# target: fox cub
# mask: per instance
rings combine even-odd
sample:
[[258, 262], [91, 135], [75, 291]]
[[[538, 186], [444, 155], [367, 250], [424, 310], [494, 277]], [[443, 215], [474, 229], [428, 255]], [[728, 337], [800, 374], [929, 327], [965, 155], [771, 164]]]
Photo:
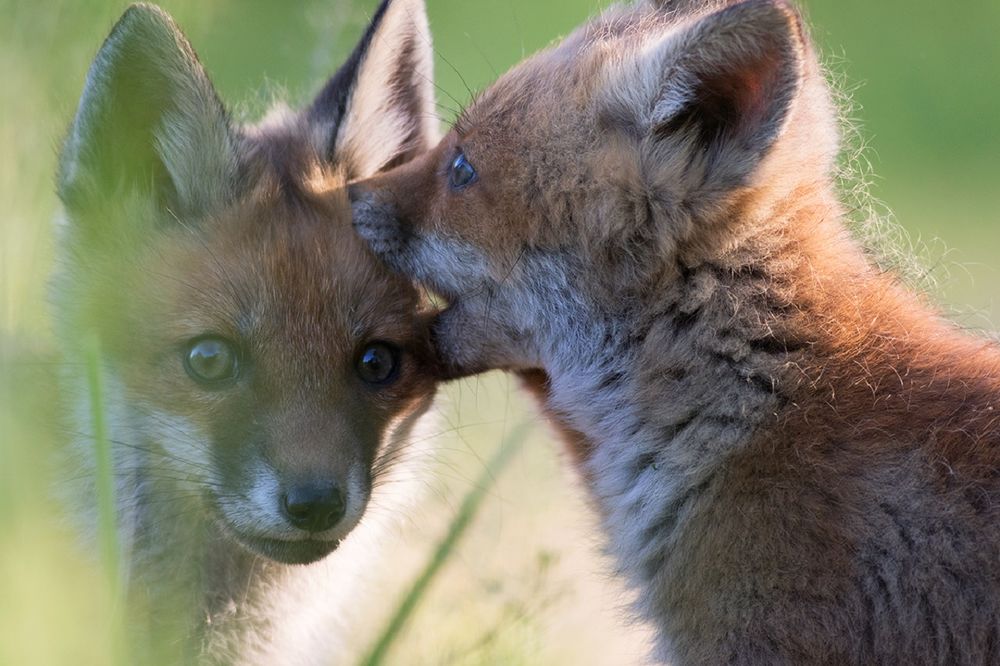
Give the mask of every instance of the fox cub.
[[838, 148], [837, 118], [817, 57], [796, 10], [782, 0], [706, 1], [663, 0], [610, 10], [560, 43], [519, 65], [476, 100], [434, 151], [352, 188], [356, 230], [386, 262], [452, 300], [435, 325], [436, 344], [455, 377], [498, 367], [520, 373], [563, 433], [603, 519], [610, 551], [638, 594], [638, 611], [657, 630], [656, 658], [675, 664], [1000, 664], [1000, 348], [964, 333], [871, 263], [848, 232], [832, 175]]
[[[345, 183], [404, 161], [434, 144], [431, 46], [422, 0], [385, 0], [355, 51], [309, 106], [298, 112], [278, 108], [258, 125], [240, 126], [228, 116], [188, 42], [164, 12], [146, 4], [128, 8], [96, 56], [62, 153], [58, 184], [64, 208], [54, 298], [62, 347], [74, 370], [65, 379], [78, 404], [72, 460], [75, 476], [92, 469], [94, 429], [90, 420], [80, 340], [99, 336], [116, 483], [118, 538], [123, 550], [131, 615], [146, 618], [130, 627], [166, 650], [181, 635], [189, 658], [225, 663], [297, 664], [331, 663], [362, 595], [358, 577], [375, 566], [369, 542], [382, 515], [398, 512], [421, 447], [407, 442], [436, 392], [435, 361], [429, 334], [430, 315], [422, 312], [417, 289], [379, 264], [351, 229]], [[94, 533], [97, 517], [91, 472], [71, 498], [84, 531]], [[371, 504], [379, 509], [343, 547], [347, 552], [328, 557], [359, 524]]]

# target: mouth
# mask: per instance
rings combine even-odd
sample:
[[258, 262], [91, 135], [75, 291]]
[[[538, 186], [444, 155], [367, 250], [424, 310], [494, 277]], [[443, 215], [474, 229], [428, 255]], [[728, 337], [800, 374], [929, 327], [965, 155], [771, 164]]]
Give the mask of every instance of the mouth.
[[232, 530], [228, 530], [237, 542], [253, 554], [269, 558], [280, 563], [291, 565], [305, 565], [314, 563], [326, 557], [339, 547], [340, 540], [323, 541], [310, 539], [293, 541], [246, 535]]

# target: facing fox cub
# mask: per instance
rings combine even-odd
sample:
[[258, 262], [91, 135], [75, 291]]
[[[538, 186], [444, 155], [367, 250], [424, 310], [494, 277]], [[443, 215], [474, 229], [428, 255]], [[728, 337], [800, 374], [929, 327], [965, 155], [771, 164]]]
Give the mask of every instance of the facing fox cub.
[[[428, 149], [434, 140], [431, 45], [422, 0], [385, 0], [356, 50], [308, 107], [298, 112], [280, 108], [258, 125], [239, 126], [229, 118], [189, 44], [164, 12], [144, 4], [129, 8], [106, 40], [92, 67], [62, 154], [59, 188], [65, 208], [55, 302], [65, 356], [82, 370], [66, 377], [80, 404], [73, 455], [74, 476], [93, 467], [93, 429], [88, 415], [80, 340], [92, 331], [101, 338], [116, 482], [119, 535], [126, 561], [132, 614], [147, 606], [148, 632], [157, 645], [171, 649], [179, 631], [193, 654], [220, 663], [300, 664], [331, 663], [364, 594], [359, 581], [375, 567], [371, 518], [344, 547], [350, 552], [328, 557], [359, 523], [371, 503], [383, 514], [397, 513], [420, 446], [407, 446], [417, 419], [427, 410], [436, 388], [429, 322], [414, 287], [379, 264], [351, 230], [345, 184]], [[97, 521], [92, 487], [84, 487], [71, 500], [86, 531]]]
[[715, 1], [674, 0], [611, 10], [554, 47], [521, 63], [478, 99], [436, 149], [412, 162], [355, 187], [355, 228], [391, 266], [430, 285], [452, 301], [435, 326], [436, 345], [456, 376], [497, 367], [520, 372], [565, 434], [605, 524], [610, 550], [639, 593], [638, 610], [658, 630], [657, 658], [677, 664], [880, 663], [1000, 663], [1000, 352], [995, 344], [964, 334], [870, 262], [847, 231], [832, 174], [838, 147], [836, 116], [821, 68], [796, 11], [782, 0]]

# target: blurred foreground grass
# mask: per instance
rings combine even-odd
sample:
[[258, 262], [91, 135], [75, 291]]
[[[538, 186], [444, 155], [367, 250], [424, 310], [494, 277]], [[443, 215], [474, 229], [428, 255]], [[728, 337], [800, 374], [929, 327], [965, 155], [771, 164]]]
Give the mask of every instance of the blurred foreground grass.
[[[113, 648], [109, 632], [112, 600], [98, 566], [79, 555], [50, 498], [49, 459], [58, 442], [52, 422], [58, 414], [44, 282], [51, 268], [56, 147], [73, 113], [90, 59], [126, 3], [107, 0], [85, 2], [0, 0], [0, 260], [0, 664], [105, 664]], [[809, 0], [806, 4], [819, 42], [852, 84], [863, 84], [854, 94], [876, 175], [872, 193], [887, 202], [911, 236], [928, 244], [941, 295], [964, 325], [984, 329], [1000, 319], [1000, 156], [1000, 2], [977, 0], [958, 7], [928, 0]], [[606, 575], [584, 504], [545, 430], [538, 428], [506, 474], [489, 489], [482, 512], [453, 553], [390, 654], [390, 662], [404, 664], [631, 664], [642, 652], [643, 633], [621, 621], [622, 592]], [[186, 31], [226, 101], [245, 114], [256, 117], [282, 89], [294, 103], [306, 99], [347, 54], [373, 6], [375, 0], [303, 0], [293, 3], [240, 0], [174, 0], [163, 3]], [[359, 632], [359, 654], [366, 649], [440, 538], [489, 457], [527, 409], [507, 377], [493, 376], [450, 386], [442, 403], [441, 461], [428, 498], [393, 544], [394, 571], [371, 594], [385, 600], [383, 617], [372, 617]], [[571, 29], [600, 5], [592, 0], [428, 1], [438, 54], [441, 113], [445, 121], [477, 90], [521, 57]]]

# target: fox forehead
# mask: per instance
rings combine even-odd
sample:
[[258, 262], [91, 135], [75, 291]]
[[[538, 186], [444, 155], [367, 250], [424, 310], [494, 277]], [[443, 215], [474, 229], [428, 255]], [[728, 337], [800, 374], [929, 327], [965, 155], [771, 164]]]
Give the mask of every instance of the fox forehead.
[[271, 197], [238, 205], [210, 223], [206, 232], [163, 250], [163, 268], [180, 277], [172, 306], [180, 316], [167, 323], [177, 338], [192, 337], [212, 331], [251, 341], [280, 339], [282, 347], [298, 355], [324, 356], [327, 363], [334, 363], [366, 338], [377, 337], [402, 342], [413, 336], [417, 296], [412, 286], [372, 261], [363, 245], [348, 231], [345, 207], [328, 201], [294, 202]]
[[[581, 28], [558, 45], [536, 54], [505, 74], [462, 113], [449, 137], [439, 146], [436, 161], [445, 161], [453, 151], [463, 150], [483, 177], [476, 186], [482, 193], [481, 199], [513, 234], [496, 234], [498, 220], [476, 215], [460, 216], [465, 204], [446, 195], [441, 201], [441, 225], [487, 250], [492, 257], [519, 251], [513, 240], [542, 245], [561, 243], [566, 209], [581, 206], [599, 183], [598, 172], [605, 170], [607, 141], [605, 115], [614, 112], [615, 100], [607, 96], [606, 75], [651, 40], [668, 32], [683, 21], [681, 17], [628, 9], [610, 13]], [[415, 190], [405, 196], [420, 196]]]

